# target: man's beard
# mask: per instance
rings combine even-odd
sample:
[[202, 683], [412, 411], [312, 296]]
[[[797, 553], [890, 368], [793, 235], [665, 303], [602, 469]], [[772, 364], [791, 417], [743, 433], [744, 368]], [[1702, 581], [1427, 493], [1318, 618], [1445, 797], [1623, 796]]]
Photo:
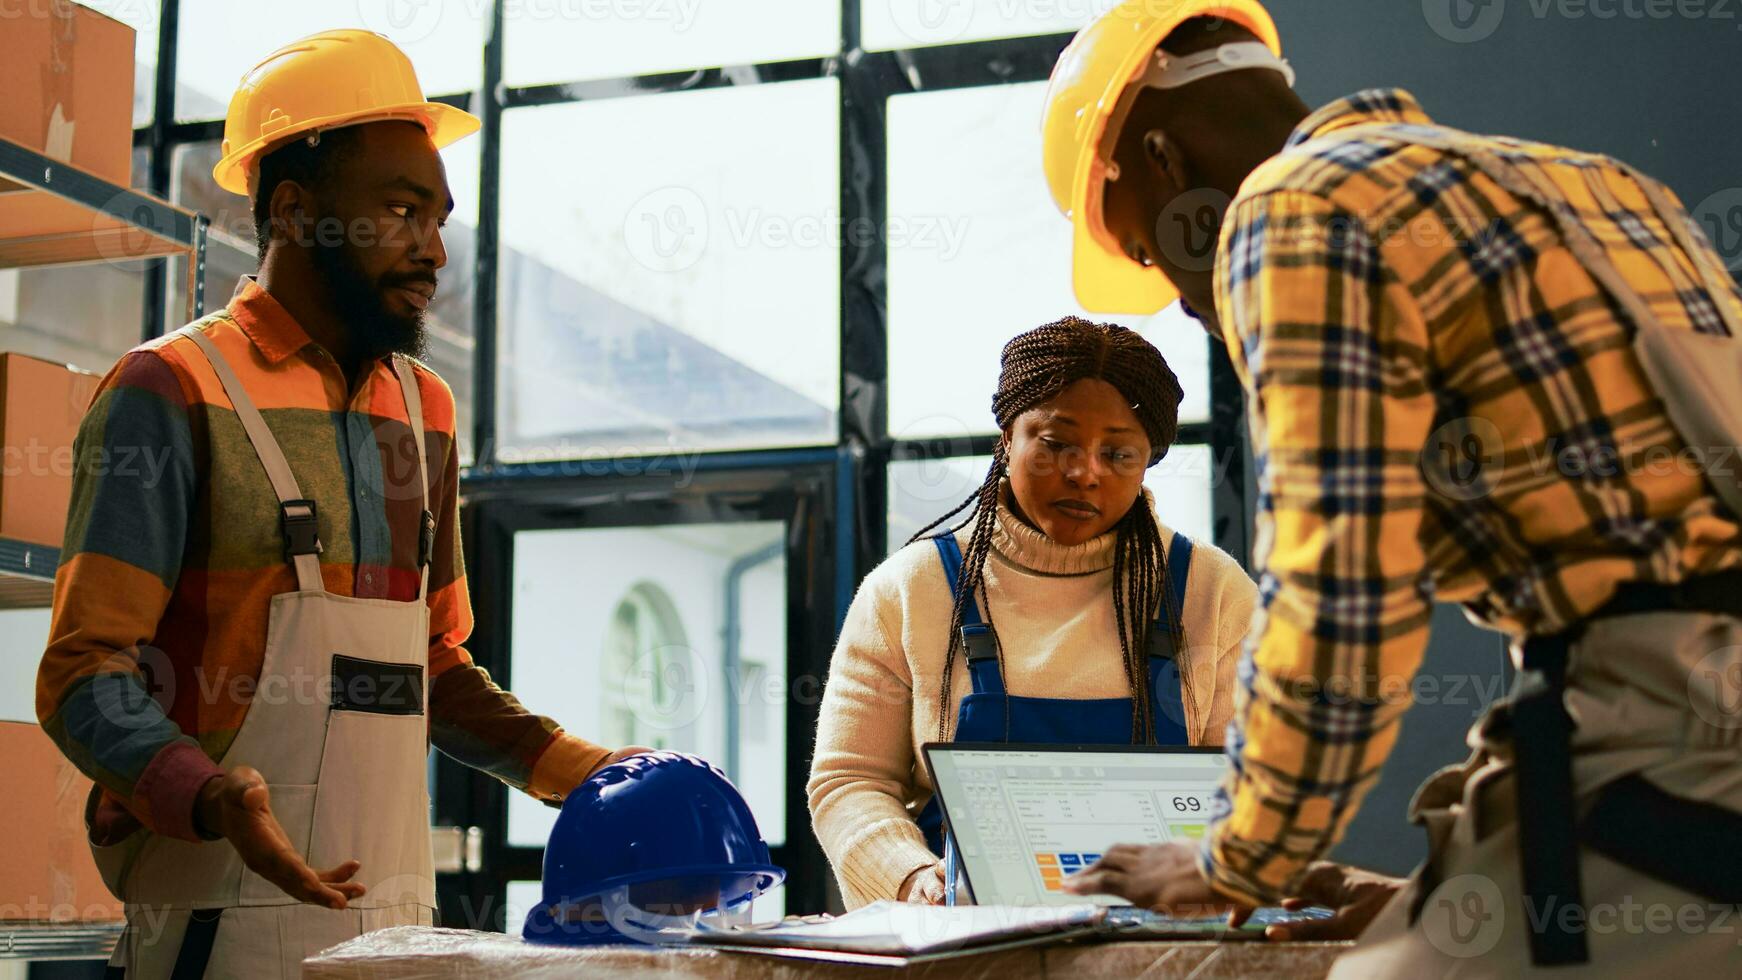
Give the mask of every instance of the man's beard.
[[383, 281], [372, 281], [346, 245], [317, 242], [312, 249], [312, 260], [316, 270], [326, 284], [334, 308], [345, 325], [360, 361], [373, 361], [396, 353], [424, 359], [426, 352], [425, 311], [419, 310], [408, 316], [396, 314], [388, 308], [384, 289], [400, 281], [412, 281], [419, 277], [384, 277]]

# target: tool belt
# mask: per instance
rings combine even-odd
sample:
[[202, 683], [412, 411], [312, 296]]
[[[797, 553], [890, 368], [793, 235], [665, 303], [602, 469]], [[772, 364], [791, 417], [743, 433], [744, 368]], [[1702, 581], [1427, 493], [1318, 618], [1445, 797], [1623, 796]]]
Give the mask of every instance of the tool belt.
[[[1742, 904], [1742, 812], [1669, 794], [1635, 773], [1604, 785], [1581, 820], [1575, 814], [1571, 746], [1573, 723], [1564, 702], [1569, 654], [1586, 624], [1597, 619], [1654, 612], [1704, 612], [1742, 618], [1742, 569], [1694, 579], [1677, 585], [1627, 583], [1611, 601], [1574, 627], [1554, 635], [1529, 638], [1523, 645], [1523, 665], [1509, 697], [1509, 710], [1500, 723], [1509, 725], [1515, 757], [1516, 815], [1524, 899], [1533, 909], [1550, 902], [1583, 906], [1578, 849], [1581, 845], [1635, 871], [1721, 904]], [[1567, 928], [1565, 916], [1545, 916], [1529, 935], [1533, 963], [1541, 967], [1588, 962], [1585, 933]]]

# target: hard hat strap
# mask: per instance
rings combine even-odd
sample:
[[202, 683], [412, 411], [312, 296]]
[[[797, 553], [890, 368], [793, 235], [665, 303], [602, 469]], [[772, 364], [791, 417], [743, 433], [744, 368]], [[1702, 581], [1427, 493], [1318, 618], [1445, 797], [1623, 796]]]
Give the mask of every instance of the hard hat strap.
[[1287, 61], [1277, 56], [1263, 42], [1247, 41], [1224, 45], [1211, 49], [1184, 55], [1174, 55], [1159, 49], [1139, 83], [1146, 87], [1169, 89], [1180, 87], [1203, 78], [1231, 71], [1252, 68], [1269, 68], [1283, 74], [1291, 88], [1296, 76]]
[[1175, 55], [1159, 48], [1121, 93], [1103, 132], [1098, 156], [1109, 168], [1108, 179], [1118, 180], [1118, 169], [1112, 166], [1115, 144], [1140, 92], [1145, 88], [1175, 89], [1199, 80], [1228, 72], [1253, 68], [1267, 68], [1281, 73], [1292, 88], [1296, 76], [1287, 61], [1277, 56], [1263, 42], [1247, 41], [1228, 44], [1185, 55]]

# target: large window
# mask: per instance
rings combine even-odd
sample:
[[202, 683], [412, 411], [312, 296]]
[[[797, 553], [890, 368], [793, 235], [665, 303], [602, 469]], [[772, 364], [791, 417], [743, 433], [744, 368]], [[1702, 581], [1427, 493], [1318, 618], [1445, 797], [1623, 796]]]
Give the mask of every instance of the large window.
[[506, 6], [506, 46], [511, 53], [504, 72], [507, 83], [514, 86], [633, 76], [717, 66], [775, 62], [826, 55], [840, 51], [840, 9], [837, 0], [525, 0]]
[[296, 0], [180, 0], [176, 118], [186, 120], [222, 119], [238, 81], [276, 48], [313, 33], [343, 28], [368, 29], [386, 35], [407, 53], [427, 95], [467, 92], [478, 88], [482, 80], [482, 53], [486, 4], [469, 0]]
[[498, 456], [506, 462], [827, 443], [835, 440], [838, 391], [839, 308], [837, 84], [833, 78], [515, 110], [504, 119], [502, 153]]
[[[754, 522], [728, 525], [524, 531], [516, 535], [511, 677], [526, 706], [606, 745], [636, 745], [694, 753], [714, 761], [743, 792], [769, 845], [786, 843], [786, 573], [783, 524]], [[558, 812], [519, 794], [509, 797], [508, 843], [515, 846], [542, 847]]]
[[1042, 173], [1039, 123], [1045, 86], [1038, 82], [899, 96], [888, 101], [889, 432], [900, 440], [990, 433], [995, 427], [988, 407], [997, 383], [1001, 346], [1014, 335], [1069, 314], [1136, 327], [1164, 353], [1185, 389], [1180, 420], [1194, 423], [1208, 418], [1209, 356], [1205, 330], [1172, 308], [1152, 318], [1087, 315], [1073, 300], [1070, 269], [1071, 229], [1053, 204]]
[[870, 0], [861, 5], [863, 39], [866, 50], [889, 50], [1074, 31], [1117, 4], [1118, 0]]

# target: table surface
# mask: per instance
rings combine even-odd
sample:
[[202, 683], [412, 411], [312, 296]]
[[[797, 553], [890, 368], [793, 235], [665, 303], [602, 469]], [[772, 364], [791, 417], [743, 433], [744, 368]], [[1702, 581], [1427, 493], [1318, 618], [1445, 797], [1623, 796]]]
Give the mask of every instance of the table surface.
[[557, 947], [534, 945], [505, 934], [419, 927], [402, 927], [373, 933], [333, 948], [304, 962], [303, 980], [471, 980], [499, 976], [543, 980], [588, 975], [652, 978], [705, 978], [711, 980], [805, 980], [812, 978], [997, 978], [1055, 976], [1125, 978], [1141, 976], [1149, 980], [1239, 980], [1263, 977], [1316, 978], [1325, 977], [1333, 960], [1350, 946], [1346, 943], [1182, 942], [1105, 942], [1033, 947], [939, 961], [902, 968], [851, 966], [736, 952], [615, 946]]

